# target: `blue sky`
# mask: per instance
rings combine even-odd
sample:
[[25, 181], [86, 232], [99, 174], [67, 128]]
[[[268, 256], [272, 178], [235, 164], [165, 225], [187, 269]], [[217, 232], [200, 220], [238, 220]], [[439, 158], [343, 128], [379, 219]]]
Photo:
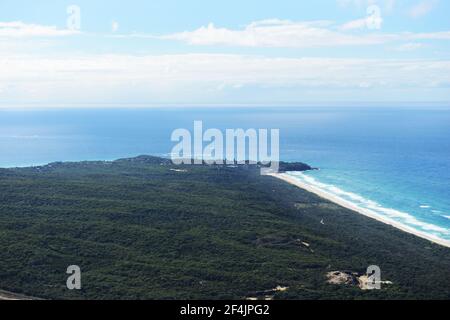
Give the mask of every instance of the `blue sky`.
[[[335, 105], [358, 104], [365, 105], [450, 104], [450, 19], [446, 16], [450, 9], [450, 2], [442, 0], [374, 0], [264, 1], [260, 0], [232, 1], [137, 1], [102, 1], [0, 0], [0, 107], [37, 106], [61, 107], [68, 106], [245, 105]], [[67, 11], [69, 6], [76, 6], [80, 11]]]

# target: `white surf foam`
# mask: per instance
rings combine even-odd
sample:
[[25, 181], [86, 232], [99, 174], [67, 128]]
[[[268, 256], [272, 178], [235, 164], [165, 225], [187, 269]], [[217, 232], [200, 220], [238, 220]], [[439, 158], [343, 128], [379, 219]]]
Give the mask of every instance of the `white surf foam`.
[[[450, 234], [450, 229], [446, 228], [422, 221], [408, 213], [391, 208], [384, 207], [375, 201], [365, 198], [363, 196], [350, 192], [344, 190], [334, 185], [323, 183], [312, 177], [300, 172], [291, 172], [289, 175], [299, 180], [323, 191], [331, 194], [345, 201], [349, 201], [356, 206], [363, 209], [368, 209], [379, 215], [396, 221], [406, 226], [415, 228], [419, 231], [423, 231], [435, 236], [441, 237], [444, 239], [448, 239]], [[424, 207], [429, 208], [430, 206], [424, 205], [420, 208]], [[445, 217], [450, 219], [450, 215]]]

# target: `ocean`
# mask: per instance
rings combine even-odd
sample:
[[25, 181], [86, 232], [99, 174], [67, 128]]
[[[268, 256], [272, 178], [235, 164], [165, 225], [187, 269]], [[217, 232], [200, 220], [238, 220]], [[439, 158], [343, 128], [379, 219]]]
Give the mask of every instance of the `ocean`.
[[126, 109], [6, 110], [0, 110], [0, 167], [9, 167], [39, 165], [57, 161], [108, 160], [145, 154], [168, 157], [174, 144], [170, 139], [173, 130], [179, 128], [193, 129], [193, 120], [201, 120], [205, 129], [216, 128], [223, 130], [230, 128], [280, 129], [280, 160], [305, 162], [321, 169], [302, 174], [292, 173], [295, 178], [313, 185], [364, 208], [408, 226], [446, 240], [450, 240], [450, 109], [432, 107], [426, 108], [312, 108], [202, 108]]

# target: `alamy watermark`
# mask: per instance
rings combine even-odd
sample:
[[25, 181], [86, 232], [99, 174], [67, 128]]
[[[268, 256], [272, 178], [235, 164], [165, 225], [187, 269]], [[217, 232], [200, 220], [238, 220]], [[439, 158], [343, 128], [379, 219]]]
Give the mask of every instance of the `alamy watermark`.
[[379, 6], [377, 5], [372, 5], [367, 8], [366, 13], [367, 13], [366, 24], [367, 28], [373, 30], [380, 30], [383, 22], [383, 19], [381, 14], [381, 10]]
[[81, 10], [79, 6], [75, 5], [71, 5], [67, 7], [66, 11], [68, 15], [67, 22], [67, 29], [70, 30], [75, 31], [79, 31], [81, 28]]
[[367, 268], [366, 275], [365, 285], [363, 289], [368, 290], [381, 290], [381, 286], [384, 285], [390, 285], [394, 284], [390, 281], [384, 280], [382, 280], [381, 275], [381, 268], [376, 265], [372, 265]]
[[171, 154], [172, 162], [177, 165], [186, 164], [210, 164], [225, 165], [261, 164], [261, 174], [278, 173], [279, 165], [279, 129], [227, 129], [224, 132], [215, 128], [204, 129], [202, 121], [194, 121], [193, 133], [187, 129], [181, 128], [173, 131], [171, 137], [171, 142], [178, 142], [173, 148]]
[[381, 271], [380, 267], [375, 265], [372, 265], [367, 268], [367, 270], [366, 274], [368, 278], [367, 280], [367, 284], [366, 289], [369, 290], [380, 290], [381, 288], [382, 281], [381, 280]]
[[75, 265], [70, 265], [67, 269], [66, 273], [71, 275], [67, 278], [66, 285], [68, 290], [81, 290], [81, 270], [79, 266]]

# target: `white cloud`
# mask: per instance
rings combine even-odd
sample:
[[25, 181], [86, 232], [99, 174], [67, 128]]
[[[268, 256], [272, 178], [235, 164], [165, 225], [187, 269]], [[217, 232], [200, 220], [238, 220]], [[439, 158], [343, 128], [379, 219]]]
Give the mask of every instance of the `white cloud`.
[[272, 20], [257, 21], [251, 23], [241, 30], [235, 30], [224, 28], [220, 28], [211, 23], [207, 26], [201, 27], [193, 31], [187, 31], [168, 35], [164, 35], [159, 37], [161, 39], [182, 41], [192, 45], [219, 45], [232, 46], [255, 47], [293, 47], [298, 48], [319, 47], [380, 44], [386, 41], [386, 37], [374, 34], [360, 35], [348, 34], [336, 31], [326, 25], [323, 21], [303, 22], [295, 22], [272, 19]]
[[370, 29], [370, 22], [380, 24], [383, 20], [375, 21], [368, 21], [369, 18], [351, 21], [340, 26], [335, 26], [332, 22], [324, 21], [302, 22], [295, 22], [273, 19], [253, 22], [240, 30], [216, 27], [213, 23], [194, 30], [159, 36], [152, 36], [135, 34], [129, 36], [138, 37], [145, 37], [181, 41], [191, 45], [211, 45], [253, 47], [274, 47], [297, 48], [377, 45], [398, 41], [431, 40], [450, 40], [450, 31], [427, 33], [382, 33], [378, 32], [354, 33], [348, 31], [366, 27]]
[[306, 94], [316, 91], [317, 99], [326, 96], [330, 98], [347, 93], [346, 98], [355, 98], [360, 90], [382, 90], [384, 95], [391, 97], [392, 90], [407, 90], [409, 99], [424, 91], [443, 87], [449, 100], [448, 89], [450, 85], [450, 61], [357, 59], [305, 58], [272, 58], [257, 56], [252, 56], [217, 54], [184, 54], [178, 55], [138, 56], [124, 55], [97, 55], [50, 58], [20, 55], [0, 56], [0, 87], [3, 91], [0, 97], [0, 106], [21, 103], [108, 103], [165, 102], [169, 103], [192, 102], [223, 102], [227, 93], [234, 98], [239, 99], [239, 92], [251, 91], [249, 100], [268, 95], [275, 100], [280, 89], [289, 92], [281, 98], [289, 97], [298, 101], [303, 99]]
[[408, 14], [413, 18], [418, 18], [426, 15], [433, 10], [438, 3], [438, 1], [436, 0], [424, 0], [416, 4], [409, 9]]
[[340, 29], [345, 31], [348, 30], [362, 29], [367, 27], [367, 18], [363, 18], [365, 19], [359, 19], [347, 22], [340, 27]]
[[398, 51], [402, 52], [409, 51], [413, 51], [424, 47], [425, 46], [423, 43], [411, 42], [412, 43], [408, 43], [402, 44], [396, 47], [395, 50]]
[[450, 40], [450, 31], [445, 31], [443, 32], [423, 33], [414, 33], [416, 34], [411, 33], [407, 33], [405, 34], [405, 38], [411, 40]]
[[54, 26], [48, 26], [33, 24], [27, 24], [20, 21], [15, 21], [11, 22], [0, 22], [0, 37], [7, 38], [35, 37], [55, 37], [71, 35], [80, 33], [79, 31], [66, 29], [60, 29]]
[[368, 7], [368, 17], [351, 21], [349, 21], [338, 28], [342, 31], [346, 31], [362, 29], [378, 30], [382, 28], [383, 19], [380, 14], [377, 7]]
[[[231, 29], [217, 27], [212, 23], [192, 31], [187, 31], [158, 36], [146, 34], [116, 34], [111, 37], [131, 37], [181, 41], [191, 45], [210, 45], [254, 47], [312, 48], [319, 47], [358, 46], [379, 45], [399, 41], [436, 40], [450, 40], [450, 31], [423, 33], [394, 33], [390, 34], [377, 32], [355, 33], [351, 31], [366, 28], [370, 29], [370, 22], [382, 23], [382, 21], [369, 21], [370, 17], [350, 21], [339, 26], [331, 21], [304, 21], [298, 22], [276, 19], [271, 19], [252, 22], [242, 29]], [[5, 39], [29, 37], [36, 38], [49, 38], [80, 34], [79, 30], [61, 29], [54, 26], [47, 26], [32, 24], [28, 24], [18, 21], [13, 22], [0, 22], [0, 40]], [[115, 34], [119, 29], [118, 21], [112, 21], [111, 30]], [[9, 42], [8, 46], [12, 46], [14, 42]]]

